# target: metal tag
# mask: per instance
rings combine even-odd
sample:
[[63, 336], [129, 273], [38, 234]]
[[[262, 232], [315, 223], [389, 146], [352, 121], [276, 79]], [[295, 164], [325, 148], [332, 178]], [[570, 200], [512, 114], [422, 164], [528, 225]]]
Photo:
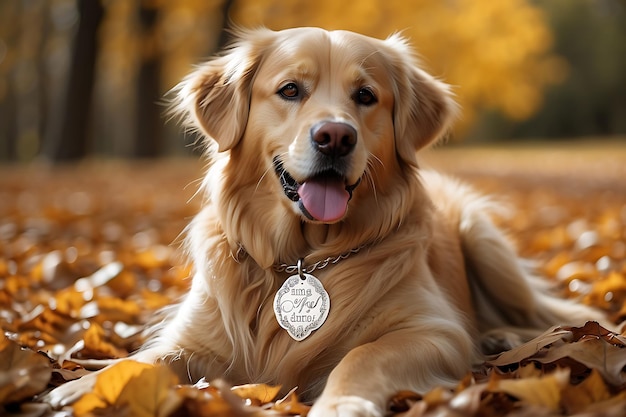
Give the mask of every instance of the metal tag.
[[276, 318], [281, 327], [285, 329], [293, 339], [300, 341], [306, 338], [314, 331], [321, 327], [327, 318], [330, 307], [330, 298], [322, 284], [315, 276], [305, 273], [301, 275], [294, 275], [289, 277], [277, 292], [274, 299], [274, 310]]

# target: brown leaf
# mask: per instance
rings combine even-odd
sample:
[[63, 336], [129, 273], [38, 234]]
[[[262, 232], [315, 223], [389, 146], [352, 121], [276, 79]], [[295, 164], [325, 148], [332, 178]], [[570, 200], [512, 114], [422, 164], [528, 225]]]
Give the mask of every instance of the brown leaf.
[[195, 416], [200, 417], [206, 417], [231, 416], [234, 414], [232, 404], [225, 400], [218, 389], [212, 386], [208, 386], [200, 389], [195, 386], [185, 385], [177, 388], [178, 395], [183, 399], [182, 406], [175, 415], [177, 417]]
[[600, 338], [611, 344], [622, 347], [626, 347], [626, 337], [620, 335], [605, 328], [595, 321], [590, 321], [581, 327], [564, 327], [562, 328], [572, 332], [573, 337], [573, 341], [579, 341], [584, 338]]
[[[187, 161], [181, 166], [143, 165], [138, 169], [123, 165], [80, 166], [67, 171], [27, 169], [15, 175], [7, 168], [0, 177], [0, 326], [22, 345], [48, 352], [51, 357], [61, 361], [77, 355], [89, 359], [124, 355], [140, 345], [142, 337], [137, 333], [153, 315], [154, 311], [175, 301], [189, 288], [193, 265], [178, 266], [170, 245], [198, 208], [199, 198], [186, 203], [196, 187], [183, 188], [202, 168]], [[496, 220], [511, 232], [524, 256], [531, 257], [565, 297], [582, 298], [588, 304], [606, 309], [616, 320], [626, 318], [626, 251], [624, 217], [626, 194], [622, 175], [614, 182], [588, 182], [589, 170], [578, 178], [569, 157], [562, 157], [563, 180], [536, 176], [536, 154], [529, 155], [534, 175], [506, 175], [510, 167], [503, 153], [496, 158], [503, 161], [497, 177], [482, 169], [489, 152], [468, 159], [465, 155], [452, 161], [453, 171], [475, 159], [481, 171], [470, 179], [477, 187], [506, 196], [515, 208], [510, 218]], [[504, 380], [540, 380], [557, 367], [570, 368], [570, 381], [561, 392], [563, 406], [574, 412], [620, 417], [626, 414], [626, 397], [621, 370], [625, 338], [593, 324], [555, 329], [530, 343], [494, 359], [491, 365], [481, 367], [453, 391], [438, 389], [427, 395], [428, 403], [416, 395], [399, 396], [401, 407], [395, 410], [417, 415], [479, 415], [483, 417], [501, 417], [511, 412], [518, 416], [542, 416], [556, 413], [520, 400], [502, 391], [488, 391]], [[294, 392], [282, 399], [259, 407], [264, 397], [243, 402], [226, 384], [186, 386], [173, 389], [183, 402], [173, 413], [176, 417], [306, 414], [309, 406], [301, 403]], [[53, 386], [86, 371], [65, 362], [64, 367], [54, 372]], [[99, 411], [118, 417], [130, 414], [130, 406], [117, 404]], [[186, 197], [166, 199], [162, 195], [187, 193]]]
[[399, 392], [391, 398], [388, 408], [394, 412], [404, 412], [411, 408], [412, 406], [423, 398], [421, 395], [412, 391], [405, 390]]
[[569, 366], [573, 369], [574, 361], [589, 369], [596, 369], [610, 383], [616, 386], [620, 386], [626, 382], [626, 374], [624, 370], [626, 363], [626, 339], [606, 329], [595, 322], [587, 322], [583, 327], [567, 327], [557, 328], [543, 334], [523, 345], [502, 354], [488, 363], [495, 366], [503, 366], [520, 364], [526, 361], [532, 361], [559, 366]]
[[577, 342], [570, 343], [559, 346], [547, 351], [545, 356], [534, 358], [532, 359], [542, 363], [555, 363], [564, 358], [569, 358], [582, 364], [588, 368], [597, 370], [613, 385], [620, 386], [626, 382], [626, 374], [623, 367], [626, 366], [626, 349], [608, 343], [602, 339], [584, 338]]
[[51, 376], [51, 366], [49, 360], [45, 357], [29, 349], [23, 348], [17, 344], [3, 337], [0, 341], [0, 405], [10, 403], [17, 402], [31, 397], [42, 392], [46, 388]]
[[573, 336], [571, 331], [556, 327], [547, 331], [526, 343], [500, 354], [494, 359], [487, 361], [487, 363], [496, 366], [502, 366], [520, 363], [524, 360], [529, 358], [536, 354], [543, 348], [556, 342], [571, 340]]

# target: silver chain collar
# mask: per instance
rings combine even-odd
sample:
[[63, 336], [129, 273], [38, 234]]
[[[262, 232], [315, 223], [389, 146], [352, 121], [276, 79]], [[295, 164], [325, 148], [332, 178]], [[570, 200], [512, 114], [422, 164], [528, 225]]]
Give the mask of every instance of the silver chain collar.
[[276, 272], [297, 273], [300, 275], [303, 273], [312, 273], [313, 271], [322, 269], [332, 264], [336, 264], [352, 255], [357, 253], [367, 245], [362, 245], [343, 253], [336, 257], [329, 257], [306, 267], [302, 267], [303, 260], [299, 258], [297, 265], [290, 265], [282, 263], [273, 265], [273, 270]]
[[[307, 267], [302, 267], [303, 259], [299, 259], [297, 265], [290, 265], [282, 263], [273, 265], [273, 270], [276, 272], [286, 272], [292, 274], [297, 272], [300, 276], [303, 273], [312, 273], [313, 271], [325, 268], [329, 265], [334, 265], [352, 255], [357, 253], [368, 245], [364, 244], [355, 248], [354, 248], [335, 257], [329, 257], [323, 260], [317, 262]], [[238, 262], [242, 255], [247, 254], [245, 249], [240, 243], [235, 258]]]

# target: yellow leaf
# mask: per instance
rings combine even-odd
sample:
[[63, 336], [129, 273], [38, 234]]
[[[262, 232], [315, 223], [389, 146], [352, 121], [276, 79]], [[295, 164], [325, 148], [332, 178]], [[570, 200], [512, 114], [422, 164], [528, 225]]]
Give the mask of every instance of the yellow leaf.
[[611, 395], [605, 383], [600, 374], [597, 370], [593, 369], [590, 375], [580, 384], [566, 387], [563, 391], [563, 404], [569, 414], [572, 414], [584, 411], [591, 404], [609, 399]]
[[443, 387], [436, 387], [424, 395], [423, 401], [431, 407], [436, 406], [440, 404], [447, 403], [453, 396], [451, 391]]
[[518, 369], [517, 374], [519, 378], [533, 378], [542, 376], [543, 372], [540, 368], [539, 370], [532, 362], [522, 366]]
[[144, 369], [139, 375], [131, 379], [126, 385], [116, 401], [117, 405], [122, 406], [128, 406], [131, 415], [135, 417], [140, 417], [167, 416], [177, 409], [182, 401], [182, 397], [176, 394], [173, 388], [178, 384], [178, 379], [167, 366], [157, 366], [150, 368]]
[[100, 296], [97, 301], [101, 314], [111, 321], [122, 321], [131, 323], [136, 321], [137, 316], [141, 313], [140, 307], [133, 300], [124, 300], [120, 298], [108, 296]]
[[143, 372], [144, 370], [154, 368], [154, 365], [146, 364], [128, 360], [123, 360], [100, 373], [97, 378], [93, 391], [83, 396], [73, 406], [74, 412], [77, 417], [87, 415], [94, 410], [107, 407], [116, 404], [118, 398], [129, 381]]
[[263, 384], [248, 384], [234, 387], [230, 390], [239, 397], [246, 400], [250, 400], [254, 404], [262, 405], [268, 403], [273, 400], [278, 394], [280, 392], [281, 386], [271, 386]]
[[300, 402], [296, 394], [295, 389], [282, 399], [275, 402], [275, 403], [272, 407], [273, 410], [283, 413], [291, 415], [295, 415], [306, 416], [310, 410], [310, 406]]
[[84, 345], [83, 354], [88, 353], [91, 357], [110, 358], [115, 358], [124, 357], [128, 354], [123, 350], [118, 348], [114, 345], [106, 340], [105, 339], [105, 331], [99, 324], [92, 322], [83, 337], [85, 346]]
[[552, 374], [542, 377], [533, 377], [521, 379], [508, 379], [497, 381], [491, 391], [501, 391], [519, 399], [528, 404], [546, 407], [553, 411], [559, 410], [561, 402], [561, 391], [569, 382], [570, 369], [559, 369]]

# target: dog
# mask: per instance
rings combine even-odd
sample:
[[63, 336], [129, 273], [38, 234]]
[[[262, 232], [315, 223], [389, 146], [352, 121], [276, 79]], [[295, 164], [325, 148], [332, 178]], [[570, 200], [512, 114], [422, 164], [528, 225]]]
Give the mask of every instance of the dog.
[[[510, 348], [553, 326], [605, 319], [601, 312], [548, 294], [547, 288], [526, 269], [502, 231], [490, 219], [499, 206], [465, 184], [437, 172], [420, 169], [416, 153], [446, 135], [459, 111], [449, 87], [424, 71], [407, 41], [397, 34], [381, 40], [346, 31], [328, 31], [317, 28], [296, 28], [279, 31], [265, 29], [237, 30], [235, 42], [220, 55], [197, 67], [174, 91], [172, 110], [188, 128], [200, 131], [209, 163], [203, 185], [203, 207], [188, 227], [185, 247], [194, 265], [193, 281], [186, 299], [167, 313], [165, 321], [151, 330], [151, 339], [132, 358], [144, 362], [166, 362], [185, 380], [223, 378], [233, 384], [256, 382], [296, 387], [302, 399], [315, 401], [309, 416], [384, 416], [390, 396], [404, 389], [423, 393], [436, 386], [452, 386], [483, 358], [484, 353]], [[67, 403], [89, 388], [92, 381], [69, 382], [51, 393], [53, 404]]]

